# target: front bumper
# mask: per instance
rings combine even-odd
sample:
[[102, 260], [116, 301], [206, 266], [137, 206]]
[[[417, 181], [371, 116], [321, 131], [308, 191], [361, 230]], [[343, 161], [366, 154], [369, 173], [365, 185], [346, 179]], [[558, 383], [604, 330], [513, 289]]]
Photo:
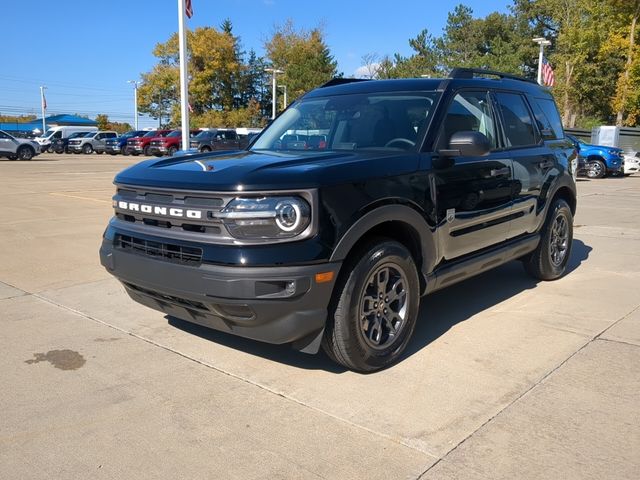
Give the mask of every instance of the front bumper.
[[76, 152], [81, 152], [83, 147], [83, 145], [74, 145], [68, 144], [67, 148], [69, 151]]
[[117, 145], [106, 145], [104, 149], [105, 153], [121, 153], [121, 147]]
[[167, 153], [168, 152], [168, 148], [164, 146], [158, 146], [154, 145], [149, 147], [149, 153], [153, 155], [163, 155]]
[[[275, 344], [291, 343], [294, 348], [309, 353], [316, 353], [319, 349], [327, 315], [327, 309], [341, 263], [326, 263], [317, 265], [264, 267], [222, 266], [211, 264], [188, 265], [151, 257], [142, 253], [132, 253], [116, 246], [117, 242], [104, 238], [100, 251], [101, 264], [113, 275], [121, 281], [130, 297], [135, 301], [171, 316], [217, 330], [252, 339]], [[334, 271], [334, 280], [324, 283], [316, 283], [315, 274], [328, 271]]]

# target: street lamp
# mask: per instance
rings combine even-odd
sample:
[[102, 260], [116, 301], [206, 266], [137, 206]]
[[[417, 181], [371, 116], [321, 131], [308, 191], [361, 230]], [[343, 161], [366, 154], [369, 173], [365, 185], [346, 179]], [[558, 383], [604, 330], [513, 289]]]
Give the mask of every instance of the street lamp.
[[276, 100], [277, 94], [276, 75], [285, 73], [283, 71], [278, 69], [272, 68], [266, 68], [264, 71], [272, 74], [272, 119], [275, 119], [276, 115]]
[[129, 80], [126, 82], [134, 85], [134, 122], [135, 126], [134, 128], [137, 132], [138, 128], [138, 107], [137, 94], [138, 86], [141, 82], [133, 80]]
[[286, 109], [287, 105], [287, 86], [285, 85], [278, 85], [278, 88], [282, 88], [284, 92], [283, 103], [283, 110]]
[[542, 78], [542, 66], [544, 54], [544, 46], [549, 46], [552, 42], [543, 37], [537, 37], [532, 39], [534, 43], [538, 43], [540, 48], [539, 53], [538, 69], [537, 76], [537, 81], [539, 85], [543, 85]]

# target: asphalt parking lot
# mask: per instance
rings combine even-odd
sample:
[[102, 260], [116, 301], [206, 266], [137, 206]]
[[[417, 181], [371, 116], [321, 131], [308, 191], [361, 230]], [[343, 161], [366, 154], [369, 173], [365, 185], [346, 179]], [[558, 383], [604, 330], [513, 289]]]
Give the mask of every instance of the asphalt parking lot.
[[568, 275], [553, 283], [535, 283], [515, 262], [423, 299], [419, 328], [402, 363], [373, 375], [360, 375], [337, 368], [324, 355], [308, 356], [288, 349], [239, 339], [164, 317], [129, 300], [120, 285], [99, 266], [98, 251], [102, 233], [111, 213], [112, 177], [119, 170], [141, 158], [44, 154], [29, 162], [0, 161], [2, 208], [0, 212], [0, 310], [2, 346], [0, 353], [0, 478], [172, 478], [489, 479], [538, 478], [543, 479], [640, 478], [640, 176], [580, 182], [574, 247]]

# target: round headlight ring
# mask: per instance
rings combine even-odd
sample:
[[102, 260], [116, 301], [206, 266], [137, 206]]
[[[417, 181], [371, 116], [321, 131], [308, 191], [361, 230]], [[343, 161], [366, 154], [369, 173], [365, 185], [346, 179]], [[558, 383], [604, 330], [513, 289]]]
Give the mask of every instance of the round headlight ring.
[[284, 201], [277, 204], [275, 209], [276, 211], [276, 216], [275, 220], [278, 227], [285, 232], [291, 232], [295, 230], [299, 227], [303, 217], [299, 203], [294, 201]]

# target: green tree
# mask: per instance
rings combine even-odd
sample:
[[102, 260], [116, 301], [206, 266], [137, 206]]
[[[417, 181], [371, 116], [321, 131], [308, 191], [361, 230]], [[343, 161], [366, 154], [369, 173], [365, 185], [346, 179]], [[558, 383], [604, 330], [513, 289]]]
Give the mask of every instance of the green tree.
[[302, 95], [306, 92], [338, 76], [337, 63], [332, 55], [324, 39], [324, 34], [319, 27], [308, 30], [303, 29], [297, 30], [294, 25], [292, 20], [288, 20], [282, 25], [276, 27], [274, 32], [264, 45], [269, 60], [272, 66], [285, 72], [278, 80], [288, 87], [289, 96], [292, 100]]

